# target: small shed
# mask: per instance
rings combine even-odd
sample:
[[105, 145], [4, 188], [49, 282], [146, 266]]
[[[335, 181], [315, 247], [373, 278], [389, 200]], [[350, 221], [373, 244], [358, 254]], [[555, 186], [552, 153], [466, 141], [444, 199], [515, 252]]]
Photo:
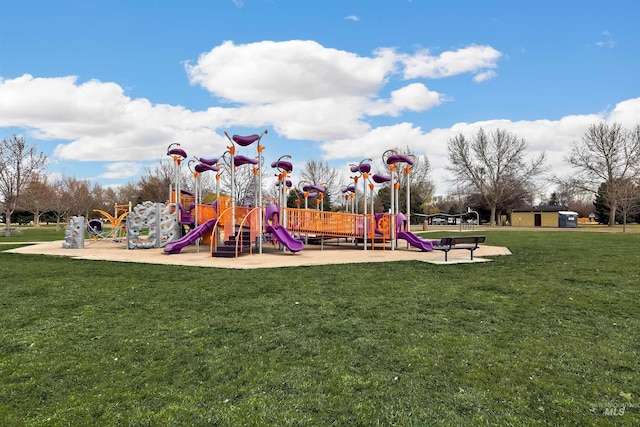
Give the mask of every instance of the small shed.
[[558, 228], [577, 228], [579, 213], [572, 211], [558, 211]]
[[[559, 227], [564, 228], [571, 226], [576, 227], [577, 223], [578, 213], [567, 211], [566, 207], [554, 206], [548, 206], [536, 206], [529, 209], [513, 210], [511, 213], [511, 225], [517, 227], [551, 227], [555, 228]], [[569, 212], [574, 215], [563, 215], [562, 221], [560, 212]], [[573, 218], [572, 220], [568, 218]]]

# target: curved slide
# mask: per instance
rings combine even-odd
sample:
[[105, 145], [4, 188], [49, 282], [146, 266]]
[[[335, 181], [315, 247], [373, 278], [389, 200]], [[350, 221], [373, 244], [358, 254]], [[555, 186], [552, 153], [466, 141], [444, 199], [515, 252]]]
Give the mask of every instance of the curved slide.
[[167, 243], [163, 251], [168, 254], [175, 254], [179, 253], [185, 247], [195, 243], [197, 239], [203, 236], [206, 232], [211, 231], [217, 222], [217, 218], [215, 219], [211, 219], [204, 223], [198, 226], [191, 230], [181, 238]]
[[402, 239], [407, 241], [410, 245], [420, 249], [423, 251], [433, 251], [433, 247], [434, 241], [430, 240], [426, 240], [419, 237], [413, 233], [409, 232], [399, 231], [396, 236], [398, 239]]
[[284, 245], [287, 249], [293, 253], [300, 252], [303, 248], [305, 244], [301, 241], [296, 239], [282, 226], [267, 226], [265, 230], [268, 232], [273, 233], [277, 240]]

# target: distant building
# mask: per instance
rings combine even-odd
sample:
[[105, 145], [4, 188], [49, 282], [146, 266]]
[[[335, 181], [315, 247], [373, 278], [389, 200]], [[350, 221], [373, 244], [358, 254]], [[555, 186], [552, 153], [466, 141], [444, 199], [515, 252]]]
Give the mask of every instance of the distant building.
[[542, 227], [565, 228], [577, 228], [578, 220], [579, 213], [566, 210], [566, 207], [556, 206], [536, 206], [529, 209], [512, 210], [511, 215], [511, 220], [510, 224], [515, 227]]

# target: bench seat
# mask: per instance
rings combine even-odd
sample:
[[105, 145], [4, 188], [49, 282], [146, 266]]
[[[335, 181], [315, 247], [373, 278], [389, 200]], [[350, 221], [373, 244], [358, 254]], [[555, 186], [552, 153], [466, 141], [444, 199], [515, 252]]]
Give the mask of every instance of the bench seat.
[[484, 243], [486, 238], [485, 236], [459, 236], [457, 237], [444, 237], [438, 242], [433, 245], [433, 249], [436, 250], [444, 251], [445, 255], [445, 261], [448, 261], [448, 252], [452, 250], [464, 249], [470, 251], [472, 261], [474, 252], [479, 246], [479, 244]]

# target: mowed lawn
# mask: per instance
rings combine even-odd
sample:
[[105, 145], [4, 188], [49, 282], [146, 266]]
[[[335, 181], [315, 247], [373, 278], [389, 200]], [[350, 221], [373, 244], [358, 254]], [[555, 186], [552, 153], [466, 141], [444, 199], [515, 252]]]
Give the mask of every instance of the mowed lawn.
[[92, 426], [307, 425], [311, 426], [432, 425], [632, 425], [640, 424], [640, 234], [578, 232], [482, 230], [489, 244], [509, 247], [514, 255], [495, 257], [491, 263], [438, 265], [416, 262], [378, 263], [234, 271], [225, 269], [165, 266], [81, 260], [0, 252], [0, 426]]

